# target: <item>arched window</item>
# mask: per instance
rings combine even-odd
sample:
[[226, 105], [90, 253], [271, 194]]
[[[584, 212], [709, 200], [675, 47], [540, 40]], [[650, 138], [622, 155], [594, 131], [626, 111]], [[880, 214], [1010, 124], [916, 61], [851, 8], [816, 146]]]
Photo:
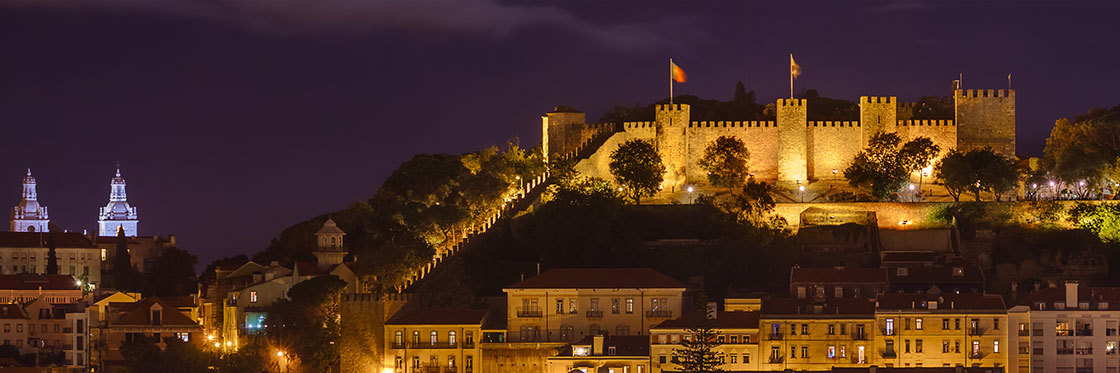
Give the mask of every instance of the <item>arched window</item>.
[[599, 334], [600, 328], [598, 324], [594, 324], [590, 325], [589, 330], [591, 336], [594, 336]]
[[394, 338], [394, 342], [395, 346], [398, 346], [395, 348], [401, 348], [400, 346], [404, 345], [403, 344], [403, 332], [401, 331], [396, 331], [395, 334]]
[[570, 341], [573, 336], [574, 332], [574, 327], [570, 325], [564, 325], [560, 327], [561, 339], [565, 341]]
[[438, 332], [436, 331], [432, 331], [430, 334], [430, 344], [434, 347], [437, 343], [438, 336]]
[[27, 231], [30, 232], [35, 232], [35, 226], [33, 225], [31, 225], [27, 227]]
[[448, 334], [448, 341], [449, 345], [454, 346], [456, 343], [456, 332], [454, 331], [449, 331]]
[[330, 242], [331, 240], [331, 245], [333, 248], [336, 244], [336, 239], [335, 237], [331, 237]]

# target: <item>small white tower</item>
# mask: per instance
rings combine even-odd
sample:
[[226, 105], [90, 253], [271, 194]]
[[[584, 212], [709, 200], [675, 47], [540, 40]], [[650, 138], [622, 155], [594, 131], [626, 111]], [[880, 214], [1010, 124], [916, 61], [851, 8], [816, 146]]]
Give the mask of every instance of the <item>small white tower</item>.
[[124, 230], [125, 237], [134, 237], [138, 235], [138, 215], [135, 207], [131, 207], [127, 201], [126, 184], [122, 176], [118, 165], [115, 176], [111, 180], [111, 190], [109, 203], [104, 207], [100, 207], [99, 220], [99, 235], [105, 237], [116, 237], [118, 230]]
[[43, 232], [48, 231], [49, 219], [47, 207], [40, 205], [37, 200], [36, 180], [31, 174], [30, 168], [28, 169], [27, 174], [23, 180], [23, 191], [21, 200], [17, 206], [13, 208], [10, 225], [10, 231], [15, 232]]
[[340, 229], [332, 219], [328, 218], [321, 229], [315, 233], [318, 243], [318, 247], [314, 254], [317, 258], [319, 268], [326, 270], [335, 265], [342, 263], [347, 253], [343, 244], [343, 238], [346, 233]]

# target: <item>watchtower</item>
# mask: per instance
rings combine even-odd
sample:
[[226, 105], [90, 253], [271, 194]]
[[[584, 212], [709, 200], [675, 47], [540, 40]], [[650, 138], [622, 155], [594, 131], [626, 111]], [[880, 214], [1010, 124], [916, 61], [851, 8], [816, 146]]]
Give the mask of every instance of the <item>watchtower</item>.
[[776, 105], [777, 110], [778, 142], [778, 181], [807, 181], [807, 101], [803, 99], [778, 99]]
[[560, 105], [542, 117], [542, 152], [547, 162], [552, 155], [565, 155], [576, 151], [582, 140], [582, 129], [586, 124], [586, 114], [569, 106]]
[[882, 132], [896, 132], [897, 114], [897, 100], [895, 96], [887, 97], [861, 96], [859, 101], [860, 117], [860, 122], [863, 132], [862, 137], [861, 148], [866, 148], [869, 139], [877, 133]]
[[660, 104], [656, 106], [655, 119], [655, 145], [666, 169], [666, 174], [664, 178], [666, 186], [675, 186], [685, 183], [686, 178], [687, 150], [687, 130], [690, 123], [690, 104]]
[[964, 151], [988, 147], [1007, 156], [1015, 156], [1015, 90], [966, 90], [956, 89], [954, 93], [955, 118], [957, 127], [957, 133], [958, 149]]

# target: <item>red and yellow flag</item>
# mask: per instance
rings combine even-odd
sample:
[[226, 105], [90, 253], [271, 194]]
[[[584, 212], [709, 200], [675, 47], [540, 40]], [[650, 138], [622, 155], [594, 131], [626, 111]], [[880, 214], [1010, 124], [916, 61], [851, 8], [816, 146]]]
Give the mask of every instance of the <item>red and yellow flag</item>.
[[671, 64], [670, 75], [672, 80], [678, 83], [682, 83], [686, 82], [686, 73], [677, 65], [674, 62], [670, 61], [670, 66]]
[[801, 74], [801, 70], [800, 66], [796, 63], [791, 53], [790, 55], [790, 73], [793, 78], [797, 78]]

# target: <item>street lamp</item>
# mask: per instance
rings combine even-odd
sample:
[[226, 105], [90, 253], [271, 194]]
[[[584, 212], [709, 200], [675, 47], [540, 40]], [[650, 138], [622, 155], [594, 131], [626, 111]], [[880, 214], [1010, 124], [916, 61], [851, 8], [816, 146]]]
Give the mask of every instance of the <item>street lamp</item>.
[[805, 189], [804, 185], [800, 185], [798, 186], [800, 198], [800, 202], [804, 203], [804, 193]]
[[694, 202], [693, 195], [694, 187], [690, 185], [690, 186], [687, 187], [687, 191], [689, 195], [690, 203], [691, 204], [695, 203]]

